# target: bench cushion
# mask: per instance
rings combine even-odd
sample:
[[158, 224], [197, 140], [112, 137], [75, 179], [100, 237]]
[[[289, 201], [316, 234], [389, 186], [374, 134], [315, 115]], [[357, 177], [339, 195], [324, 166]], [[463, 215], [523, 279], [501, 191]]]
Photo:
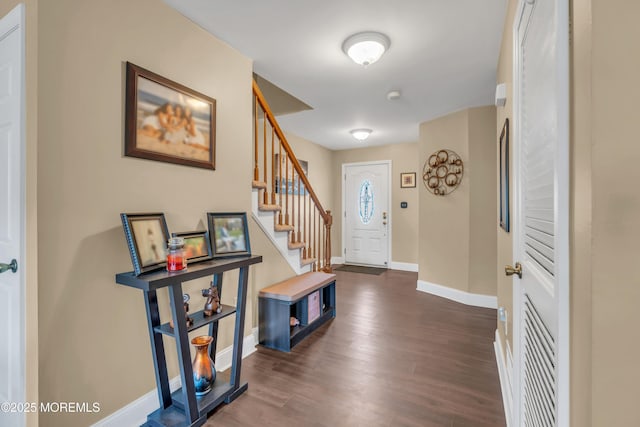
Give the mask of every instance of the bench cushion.
[[296, 276], [263, 289], [259, 293], [260, 297], [292, 302], [298, 300], [314, 291], [335, 280], [336, 275], [322, 272], [309, 272], [301, 275]]

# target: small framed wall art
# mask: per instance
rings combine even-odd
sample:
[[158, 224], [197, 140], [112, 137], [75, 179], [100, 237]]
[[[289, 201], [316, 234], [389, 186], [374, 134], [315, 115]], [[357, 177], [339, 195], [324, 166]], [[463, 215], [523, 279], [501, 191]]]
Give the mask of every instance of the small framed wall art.
[[188, 264], [208, 260], [212, 258], [212, 252], [209, 235], [209, 231], [192, 231], [190, 232], [186, 232], [172, 233], [172, 237], [182, 237], [184, 240], [184, 247], [185, 255], [187, 258]]
[[210, 169], [215, 169], [216, 100], [136, 65], [127, 62], [126, 68], [125, 129], [125, 155], [129, 156]]
[[165, 267], [167, 255], [169, 234], [164, 214], [162, 213], [151, 213], [133, 214], [121, 213], [121, 218], [125, 235], [130, 253], [135, 274], [139, 275], [145, 272], [156, 270]]
[[400, 182], [401, 180], [401, 188], [415, 188], [416, 186], [416, 173], [414, 172], [412, 173], [401, 173]]
[[207, 215], [210, 238], [213, 258], [223, 258], [249, 256], [251, 255], [249, 234], [246, 213], [213, 213], [209, 212]]

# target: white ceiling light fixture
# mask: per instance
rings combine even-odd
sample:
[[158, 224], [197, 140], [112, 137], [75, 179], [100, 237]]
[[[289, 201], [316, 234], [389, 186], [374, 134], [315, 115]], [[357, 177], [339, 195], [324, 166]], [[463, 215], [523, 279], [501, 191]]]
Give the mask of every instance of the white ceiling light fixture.
[[374, 63], [380, 59], [390, 45], [390, 39], [384, 34], [377, 32], [361, 32], [348, 37], [344, 42], [342, 48], [346, 55], [350, 57], [354, 62], [365, 67]]
[[363, 141], [367, 139], [372, 132], [372, 130], [370, 129], [355, 129], [350, 131], [350, 132], [354, 138], [360, 141]]

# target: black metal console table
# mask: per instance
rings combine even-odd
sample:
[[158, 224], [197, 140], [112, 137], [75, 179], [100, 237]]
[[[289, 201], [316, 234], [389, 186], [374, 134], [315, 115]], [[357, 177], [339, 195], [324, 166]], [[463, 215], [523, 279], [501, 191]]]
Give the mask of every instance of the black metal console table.
[[[263, 261], [261, 256], [216, 260], [193, 264], [183, 271], [170, 273], [165, 271], [152, 272], [136, 276], [131, 272], [116, 274], [116, 283], [143, 290], [153, 357], [160, 408], [148, 416], [145, 426], [197, 427], [205, 423], [207, 414], [223, 402], [230, 403], [247, 389], [248, 383], [240, 384], [244, 326], [249, 266]], [[210, 349], [210, 356], [215, 361], [216, 344], [219, 320], [236, 313], [231, 374], [229, 383], [217, 378], [211, 391], [202, 397], [196, 397], [193, 380], [188, 332], [209, 325], [209, 333], [214, 339]], [[194, 321], [192, 326], [186, 327], [182, 283], [191, 280], [211, 275], [221, 297], [223, 272], [239, 268], [239, 275], [236, 307], [223, 304], [221, 312], [205, 318], [202, 310], [189, 315]], [[182, 387], [171, 394], [162, 334], [176, 338], [176, 342]], [[168, 286], [172, 318], [180, 320], [174, 321], [175, 331], [168, 323], [161, 325], [157, 297], [157, 290]]]

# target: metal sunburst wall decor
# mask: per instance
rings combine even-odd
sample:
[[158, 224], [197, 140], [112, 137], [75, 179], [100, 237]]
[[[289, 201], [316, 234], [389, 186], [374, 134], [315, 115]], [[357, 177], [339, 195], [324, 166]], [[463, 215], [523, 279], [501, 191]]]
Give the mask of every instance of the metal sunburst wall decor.
[[464, 167], [463, 162], [459, 155], [452, 151], [447, 149], [441, 149], [430, 156], [425, 163], [423, 169], [423, 182], [428, 191], [435, 195], [446, 195], [454, 191], [459, 185], [462, 180]]

